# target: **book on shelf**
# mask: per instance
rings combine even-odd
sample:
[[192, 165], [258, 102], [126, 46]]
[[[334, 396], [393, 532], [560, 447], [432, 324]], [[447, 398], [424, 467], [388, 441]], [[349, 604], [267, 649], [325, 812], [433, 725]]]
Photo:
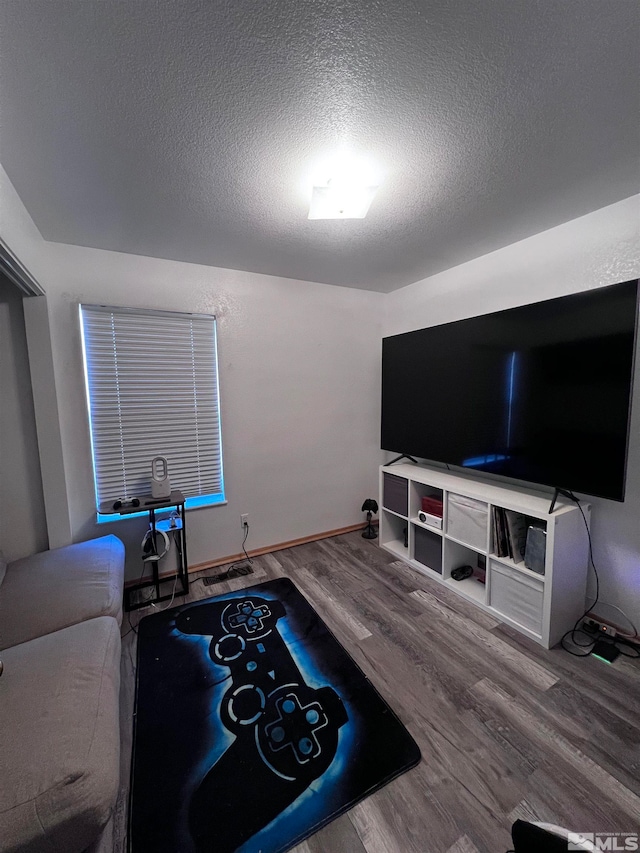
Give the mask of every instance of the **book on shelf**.
[[505, 556], [501, 552], [501, 544], [500, 531], [498, 517], [498, 507], [493, 506], [491, 515], [492, 527], [492, 534], [493, 550], [497, 557]]
[[511, 557], [516, 564], [524, 562], [529, 521], [528, 517], [520, 513], [510, 510], [504, 510]]
[[526, 567], [539, 574], [545, 575], [546, 537], [546, 528], [534, 523], [528, 527], [526, 543], [526, 549], [524, 561]]
[[508, 534], [504, 508], [495, 506], [494, 505], [493, 510], [495, 526], [495, 530], [494, 545], [497, 557], [507, 557], [511, 556], [510, 551]]
[[492, 547], [493, 551], [497, 554], [497, 538], [496, 515], [496, 507], [492, 505], [491, 510], [490, 522], [491, 524], [491, 539]]

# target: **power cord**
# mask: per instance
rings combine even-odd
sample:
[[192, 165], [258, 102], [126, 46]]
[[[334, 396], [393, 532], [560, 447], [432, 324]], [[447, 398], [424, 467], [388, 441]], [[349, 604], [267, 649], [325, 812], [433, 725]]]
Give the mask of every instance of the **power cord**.
[[[148, 600], [148, 604], [153, 607], [156, 612], [162, 612], [170, 608], [173, 604], [176, 594], [178, 575], [176, 572], [174, 580], [171, 598], [168, 604], [161, 608], [157, 608], [156, 603]], [[180, 559], [182, 559], [182, 551], [179, 539], [175, 534], [179, 531], [179, 528], [170, 528], [170, 532], [174, 534], [172, 538], [178, 552]], [[132, 632], [137, 635], [138, 631], [131, 622], [131, 613], [127, 610], [127, 617], [130, 628], [120, 639], [126, 638]], [[143, 565], [138, 581], [140, 583], [144, 574], [148, 560]], [[185, 596], [185, 592], [180, 592], [177, 597]], [[162, 556], [167, 556], [166, 553]]]
[[[160, 608], [157, 607], [155, 602], [151, 602], [151, 606], [158, 612], [162, 612], [170, 608], [173, 604], [175, 598], [178, 578], [178, 574], [176, 573], [173, 586], [171, 598], [168, 604]], [[184, 595], [184, 592], [178, 595]]]
[[[573, 656], [582, 657], [590, 656], [594, 650], [597, 642], [604, 642], [614, 646], [622, 656], [633, 659], [640, 658], [640, 650], [633, 641], [638, 637], [637, 628], [630, 618], [617, 605], [607, 605], [619, 611], [628, 621], [634, 632], [633, 638], [623, 637], [595, 637], [583, 629], [578, 627], [585, 617], [593, 611], [599, 600], [600, 592], [599, 575], [593, 557], [592, 539], [587, 521], [579, 499], [571, 492], [567, 492], [568, 496], [575, 502], [582, 516], [589, 542], [589, 560], [594, 572], [596, 584], [596, 593], [594, 601], [579, 618], [572, 629], [564, 634], [560, 641], [563, 649]], [[567, 637], [571, 637], [571, 642], [575, 647], [588, 650], [583, 652], [575, 652], [564, 643]], [[589, 639], [586, 643], [580, 642], [576, 639], [576, 635], [581, 635]], [[630, 647], [634, 653], [630, 654], [619, 646]]]
[[[125, 638], [132, 632], [137, 635], [138, 631], [133, 625], [131, 621], [131, 612], [127, 610], [127, 617], [130, 628], [122, 637], [121, 639]], [[146, 563], [144, 563], [138, 580], [138, 584], [141, 582], [146, 568]]]
[[[609, 642], [614, 645], [620, 654], [624, 657], [632, 659], [636, 659], [640, 658], [640, 649], [634, 644], [624, 638], [612, 637], [609, 638]], [[619, 646], [624, 646], [629, 647], [633, 650], [634, 654], [630, 654]]]
[[205, 585], [211, 585], [235, 578], [248, 575], [253, 572], [253, 560], [247, 552], [245, 547], [249, 532], [249, 524], [245, 522], [244, 531], [244, 536], [242, 544], [242, 550], [245, 556], [245, 560], [238, 563], [233, 563], [224, 571], [216, 575], [204, 577], [200, 578]]
[[[588, 538], [589, 548], [589, 561], [594, 573], [596, 585], [596, 593], [594, 602], [586, 608], [584, 612], [578, 619], [573, 627], [563, 635], [560, 642], [563, 649], [573, 656], [582, 657], [590, 656], [595, 645], [595, 639], [585, 631], [578, 627], [583, 620], [599, 601], [600, 590], [599, 575], [593, 557], [592, 541], [588, 523], [579, 499], [573, 493], [568, 490], [567, 494], [576, 504], [582, 516]], [[587, 652], [577, 652], [573, 651], [566, 645], [565, 640], [568, 636], [575, 647], [584, 649], [588, 648]], [[587, 643], [578, 642], [575, 635], [584, 635], [590, 639]]]
[[[177, 571], [174, 580], [171, 598], [168, 604], [160, 608], [157, 607], [155, 602], [151, 602], [151, 606], [158, 612], [162, 612], [172, 607], [176, 595], [177, 583], [179, 575]], [[179, 536], [175, 535], [179, 532], [179, 528], [170, 528], [169, 532], [173, 533], [172, 538], [180, 559], [180, 565], [182, 565], [182, 550], [179, 541]], [[185, 592], [178, 593], [178, 597], [184, 596]]]

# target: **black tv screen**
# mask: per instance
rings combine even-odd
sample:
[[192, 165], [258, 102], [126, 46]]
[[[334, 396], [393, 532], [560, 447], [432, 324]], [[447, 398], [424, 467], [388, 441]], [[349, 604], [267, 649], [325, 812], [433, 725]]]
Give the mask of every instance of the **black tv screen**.
[[638, 279], [585, 292], [384, 338], [382, 350], [382, 450], [621, 501], [624, 494], [638, 305]]

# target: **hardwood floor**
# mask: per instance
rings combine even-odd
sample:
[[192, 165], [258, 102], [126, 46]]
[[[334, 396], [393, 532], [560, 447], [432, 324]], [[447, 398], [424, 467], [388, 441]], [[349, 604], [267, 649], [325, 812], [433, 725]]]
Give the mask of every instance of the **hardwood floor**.
[[[636, 831], [640, 825], [640, 667], [637, 662], [621, 658], [611, 667], [594, 658], [576, 659], [561, 649], [545, 650], [387, 554], [356, 532], [256, 557], [253, 575], [208, 587], [195, 575], [188, 600], [198, 600], [286, 575], [294, 581], [407, 726], [422, 750], [422, 762], [294, 849], [297, 853], [502, 853], [510, 848], [510, 826], [517, 817], [553, 822], [578, 831]], [[125, 615], [123, 630], [121, 712], [122, 734], [122, 782], [109, 849], [119, 853], [126, 851], [126, 815], [130, 762], [136, 637]], [[149, 609], [130, 614], [132, 625], [153, 610]]]

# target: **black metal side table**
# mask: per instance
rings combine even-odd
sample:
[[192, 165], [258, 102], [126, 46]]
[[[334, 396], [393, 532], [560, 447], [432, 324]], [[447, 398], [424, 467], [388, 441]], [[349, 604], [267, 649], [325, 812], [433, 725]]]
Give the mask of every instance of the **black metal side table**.
[[[101, 512], [116, 513], [121, 516], [147, 511], [149, 515], [149, 524], [153, 537], [159, 529], [173, 536], [178, 554], [178, 565], [177, 572], [160, 577], [157, 560], [150, 560], [152, 571], [152, 578], [126, 587], [124, 594], [124, 605], [126, 612], [170, 599], [176, 595], [187, 595], [189, 590], [186, 529], [185, 496], [179, 491], [175, 489], [167, 499], [155, 499], [150, 495], [139, 496], [139, 503], [138, 507], [126, 506], [114, 511], [112, 505], [100, 509]], [[175, 526], [172, 527], [170, 521], [157, 522], [156, 510], [176, 509]], [[155, 591], [152, 597], [142, 596], [135, 600], [138, 591], [152, 587]], [[174, 582], [172, 590], [165, 594], [161, 594], [161, 585]], [[175, 586], [180, 583], [180, 590]]]

